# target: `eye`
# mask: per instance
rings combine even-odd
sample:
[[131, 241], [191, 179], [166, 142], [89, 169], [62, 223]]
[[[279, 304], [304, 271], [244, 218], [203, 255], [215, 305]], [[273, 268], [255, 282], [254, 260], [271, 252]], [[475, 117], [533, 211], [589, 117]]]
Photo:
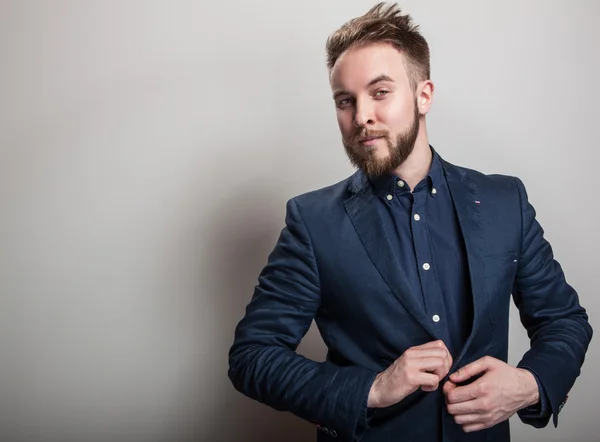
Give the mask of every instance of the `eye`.
[[337, 106], [339, 108], [343, 108], [347, 107], [352, 104], [353, 101], [352, 98], [345, 98], [338, 101]]
[[378, 90], [375, 94], [376, 97], [382, 97], [390, 93], [389, 92], [388, 90]]

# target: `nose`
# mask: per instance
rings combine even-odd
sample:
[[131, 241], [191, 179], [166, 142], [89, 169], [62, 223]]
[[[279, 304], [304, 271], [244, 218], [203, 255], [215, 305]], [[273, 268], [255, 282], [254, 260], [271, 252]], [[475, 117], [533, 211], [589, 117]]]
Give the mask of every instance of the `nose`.
[[355, 111], [353, 121], [354, 127], [365, 127], [374, 124], [374, 116], [373, 107], [366, 101], [357, 101], [355, 107]]

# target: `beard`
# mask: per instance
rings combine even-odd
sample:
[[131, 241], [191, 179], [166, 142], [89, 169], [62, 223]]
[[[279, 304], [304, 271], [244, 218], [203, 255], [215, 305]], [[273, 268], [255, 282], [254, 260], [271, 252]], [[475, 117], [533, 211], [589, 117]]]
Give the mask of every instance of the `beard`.
[[[420, 127], [419, 112], [416, 98], [414, 104], [413, 120], [406, 131], [397, 135], [394, 144], [389, 131], [366, 130], [364, 128], [349, 140], [343, 142], [347, 155], [352, 165], [362, 170], [370, 177], [376, 177], [386, 174], [390, 174], [400, 166], [410, 155], [413, 151]], [[377, 146], [363, 146], [360, 141], [366, 137], [381, 137], [386, 141], [389, 154], [383, 158], [377, 158]]]

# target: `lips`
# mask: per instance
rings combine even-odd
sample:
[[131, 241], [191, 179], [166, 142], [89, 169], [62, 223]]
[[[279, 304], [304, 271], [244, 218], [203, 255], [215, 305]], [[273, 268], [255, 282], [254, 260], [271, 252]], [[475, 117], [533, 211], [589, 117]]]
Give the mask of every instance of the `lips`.
[[362, 138], [361, 137], [360, 142], [363, 143], [375, 140], [383, 137], [379, 136], [371, 136], [369, 137]]

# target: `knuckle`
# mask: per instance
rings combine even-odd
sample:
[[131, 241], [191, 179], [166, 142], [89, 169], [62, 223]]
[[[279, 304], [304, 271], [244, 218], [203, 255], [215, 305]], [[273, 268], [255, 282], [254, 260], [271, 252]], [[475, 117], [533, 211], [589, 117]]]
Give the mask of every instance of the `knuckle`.
[[444, 368], [444, 376], [448, 375], [450, 374], [451, 364], [446, 364]]
[[452, 365], [452, 357], [449, 357], [445, 359], [445, 365], [448, 370], [449, 370]]

